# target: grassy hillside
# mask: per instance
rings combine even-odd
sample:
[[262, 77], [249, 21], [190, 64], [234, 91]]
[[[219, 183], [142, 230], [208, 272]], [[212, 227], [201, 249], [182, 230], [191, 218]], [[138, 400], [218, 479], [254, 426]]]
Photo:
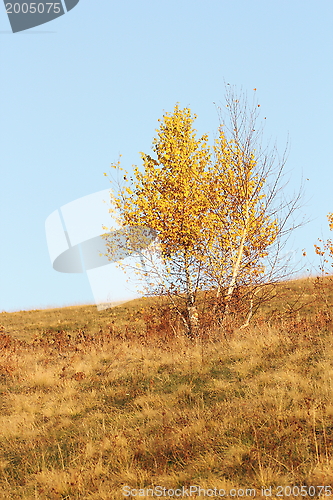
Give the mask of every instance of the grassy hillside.
[[272, 498], [328, 495], [330, 490], [321, 487], [333, 485], [333, 344], [330, 311], [333, 287], [329, 278], [318, 289], [312, 279], [279, 284], [279, 295], [259, 310], [252, 326], [225, 336], [216, 331], [192, 343], [168, 327], [167, 314], [162, 302], [144, 299], [99, 312], [92, 306], [0, 314], [0, 387], [2, 402], [0, 414], [0, 499], [101, 499], [121, 499], [130, 490], [140, 498], [152, 498], [153, 487], [191, 489], [192, 498], [198, 497], [195, 488], [223, 490], [233, 496], [265, 496], [262, 488], [272, 488]]
[[[158, 322], [165, 313], [164, 307], [165, 301], [159, 298], [145, 298], [134, 300], [116, 307], [98, 312], [95, 305], [74, 306], [59, 308], [8, 313], [4, 312], [0, 313], [0, 324], [12, 337], [30, 342], [34, 337], [60, 331], [75, 335], [80, 332], [90, 335], [94, 335], [101, 330], [110, 333], [110, 331], [117, 332], [120, 336], [137, 337], [138, 333], [147, 332], [147, 324]], [[283, 323], [291, 318], [311, 322], [317, 313], [321, 311], [327, 311], [333, 303], [333, 280], [330, 276], [318, 283], [316, 278], [309, 278], [283, 282], [274, 288], [272, 292], [274, 296], [269, 302], [263, 303], [253, 320], [253, 323], [268, 321], [272, 324]], [[155, 314], [156, 318], [151, 317]]]

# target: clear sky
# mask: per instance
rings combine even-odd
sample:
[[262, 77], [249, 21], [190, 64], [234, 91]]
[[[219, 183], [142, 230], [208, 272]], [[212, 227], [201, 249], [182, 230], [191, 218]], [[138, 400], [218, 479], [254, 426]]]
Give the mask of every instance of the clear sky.
[[[310, 261], [313, 255], [313, 245], [319, 236], [330, 237], [326, 214], [333, 210], [332, 181], [333, 4], [331, 0], [252, 0], [128, 0], [123, 2], [107, 0], [81, 0], [73, 10], [51, 22], [24, 32], [12, 34], [4, 5], [0, 4], [0, 54], [1, 76], [0, 109], [1, 192], [0, 203], [0, 310], [8, 311], [95, 302], [86, 274], [67, 274], [55, 271], [52, 267], [46, 242], [45, 221], [50, 214], [64, 205], [79, 198], [109, 188], [108, 179], [102, 175], [121, 153], [123, 166], [129, 170], [132, 164], [140, 164], [139, 151], [149, 152], [158, 122], [164, 111], [172, 111], [176, 102], [197, 114], [196, 127], [200, 133], [216, 131], [218, 118], [214, 104], [223, 105], [225, 81], [251, 94], [254, 87], [266, 122], [266, 137], [277, 141], [278, 148], [282, 153], [289, 135], [290, 151], [286, 168], [290, 179], [287, 190], [297, 190], [303, 177], [305, 190], [303, 214], [312, 221], [297, 231], [289, 245], [291, 250], [307, 249]], [[115, 278], [112, 285], [116, 297], [118, 286]]]

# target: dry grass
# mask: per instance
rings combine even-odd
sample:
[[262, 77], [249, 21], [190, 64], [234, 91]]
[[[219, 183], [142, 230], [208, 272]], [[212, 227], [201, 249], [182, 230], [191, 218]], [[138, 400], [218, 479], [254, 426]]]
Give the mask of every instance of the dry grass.
[[[333, 481], [333, 349], [332, 326], [322, 306], [304, 314], [286, 315], [268, 323], [265, 310], [259, 314], [257, 324], [216, 340], [218, 331], [191, 342], [167, 327], [168, 321], [148, 314], [141, 301], [111, 310], [98, 312], [89, 307], [22, 313], [1, 313], [0, 319], [4, 329], [0, 337], [0, 387], [2, 403], [0, 414], [0, 499], [90, 500], [123, 499], [122, 487], [147, 488], [157, 486], [177, 488], [199, 485], [203, 488], [256, 488], [258, 498], [262, 487], [296, 485], [314, 486], [331, 485]], [[295, 294], [299, 284], [287, 284]]]

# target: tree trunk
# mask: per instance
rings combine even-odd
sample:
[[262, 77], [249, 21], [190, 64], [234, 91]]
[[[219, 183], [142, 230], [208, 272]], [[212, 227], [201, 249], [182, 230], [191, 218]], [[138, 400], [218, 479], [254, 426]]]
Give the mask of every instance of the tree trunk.
[[245, 222], [243, 231], [237, 253], [237, 256], [234, 263], [233, 268], [231, 280], [228, 287], [225, 299], [225, 307], [223, 320], [224, 322], [229, 312], [231, 298], [233, 293], [236, 286], [237, 276], [238, 278], [239, 273], [244, 250], [245, 241], [248, 233], [248, 223], [249, 215], [248, 210], [248, 206], [246, 203], [245, 218]]
[[195, 304], [195, 295], [193, 289], [190, 273], [189, 264], [189, 257], [187, 252], [185, 250], [184, 255], [184, 259], [186, 279], [187, 300], [186, 304], [187, 308], [188, 324], [188, 330], [187, 335], [193, 339], [198, 333], [199, 324], [199, 320], [197, 308]]

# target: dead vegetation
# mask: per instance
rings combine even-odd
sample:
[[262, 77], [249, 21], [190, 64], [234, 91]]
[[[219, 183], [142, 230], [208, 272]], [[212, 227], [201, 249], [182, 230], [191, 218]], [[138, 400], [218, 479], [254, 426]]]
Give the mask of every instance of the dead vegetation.
[[263, 304], [250, 326], [240, 330], [234, 324], [222, 333], [220, 325], [209, 324], [209, 313], [198, 338], [191, 341], [185, 337], [171, 310], [161, 301], [141, 300], [99, 313], [91, 306], [55, 310], [0, 314], [0, 387], [2, 403], [0, 414], [0, 499], [99, 499], [122, 499], [124, 485], [134, 488], [146, 488], [158, 485], [175, 488], [199, 485], [203, 488], [256, 488], [258, 498], [262, 487], [295, 485], [316, 486], [333, 484], [333, 384], [333, 355], [332, 322], [330, 307], [333, 289], [330, 278], [320, 282], [313, 279], [283, 283], [269, 306]]

